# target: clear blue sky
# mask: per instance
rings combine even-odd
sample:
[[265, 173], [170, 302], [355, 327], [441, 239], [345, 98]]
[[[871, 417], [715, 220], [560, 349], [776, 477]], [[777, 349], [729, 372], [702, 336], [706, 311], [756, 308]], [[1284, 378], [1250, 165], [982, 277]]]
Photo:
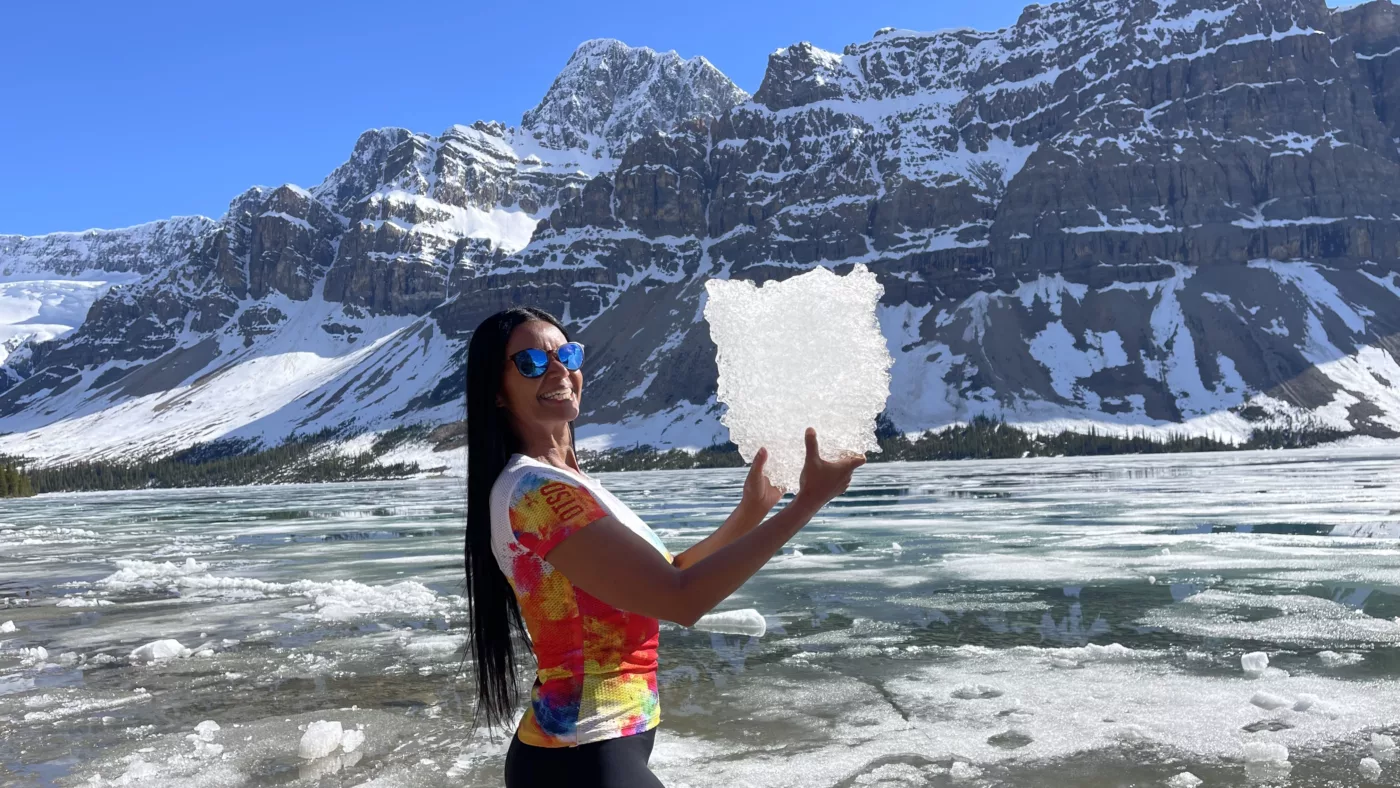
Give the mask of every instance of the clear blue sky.
[[720, 0], [704, 3], [622, 2], [483, 2], [390, 3], [246, 0], [236, 3], [79, 1], [70, 3], [7, 3], [0, 59], [0, 233], [28, 234], [128, 225], [179, 214], [223, 215], [229, 200], [251, 185], [314, 184], [348, 156], [360, 131], [390, 125], [436, 134], [452, 124], [492, 118], [513, 125], [539, 100], [578, 42], [603, 36], [688, 57], [704, 55], [750, 93], [758, 89], [769, 52], [804, 39], [834, 51], [888, 26], [925, 30], [963, 26], [993, 30], [1015, 22], [1022, 0], [985, 0], [969, 3], [940, 0]]

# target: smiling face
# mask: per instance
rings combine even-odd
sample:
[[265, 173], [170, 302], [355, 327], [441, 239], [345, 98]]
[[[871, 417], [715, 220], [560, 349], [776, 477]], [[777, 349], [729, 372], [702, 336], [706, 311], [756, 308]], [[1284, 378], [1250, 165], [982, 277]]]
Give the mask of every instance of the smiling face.
[[[532, 320], [519, 325], [512, 332], [506, 348], [506, 359], [500, 404], [507, 408], [516, 422], [518, 435], [549, 430], [578, 418], [583, 377], [581, 370], [568, 371], [553, 353], [567, 341], [559, 329], [546, 321]], [[511, 357], [522, 350], [534, 348], [549, 352], [549, 361], [545, 374], [536, 378], [527, 378], [520, 373]]]

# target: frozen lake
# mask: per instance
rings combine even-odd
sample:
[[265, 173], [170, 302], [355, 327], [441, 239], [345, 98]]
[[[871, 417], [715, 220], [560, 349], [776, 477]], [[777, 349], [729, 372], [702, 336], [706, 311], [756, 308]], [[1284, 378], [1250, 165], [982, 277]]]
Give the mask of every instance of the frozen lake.
[[[1160, 786], [1187, 770], [1210, 784], [1363, 785], [1362, 758], [1375, 758], [1380, 784], [1400, 785], [1400, 761], [1386, 736], [1400, 734], [1400, 449], [873, 465], [860, 469], [850, 488], [723, 608], [760, 610], [769, 623], [762, 638], [662, 627], [663, 724], [652, 766], [668, 786]], [[499, 786], [504, 741], [469, 732], [470, 693], [461, 662], [462, 480], [409, 482], [69, 495], [0, 503], [0, 624], [14, 622], [0, 637], [0, 785], [250, 785]], [[737, 500], [743, 470], [603, 474], [602, 479], [679, 551], [719, 523]], [[308, 763], [296, 755], [303, 728], [319, 719], [364, 731], [362, 747]], [[176, 639], [187, 650], [167, 660], [133, 659], [133, 650], [161, 639]], [[1269, 655], [1264, 672], [1246, 673], [1240, 657], [1255, 651]]]

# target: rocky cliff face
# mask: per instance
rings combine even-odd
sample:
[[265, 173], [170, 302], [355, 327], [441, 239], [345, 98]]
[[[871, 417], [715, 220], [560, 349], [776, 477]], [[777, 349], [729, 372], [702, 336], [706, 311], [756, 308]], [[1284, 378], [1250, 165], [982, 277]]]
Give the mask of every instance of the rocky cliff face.
[[128, 228], [112, 230], [93, 229], [82, 232], [65, 232], [36, 236], [0, 235], [0, 275], [10, 281], [20, 276], [41, 274], [77, 278], [88, 272], [147, 274], [170, 267], [182, 259], [193, 240], [212, 230], [216, 223], [207, 217], [193, 216], [156, 221]]
[[[910, 432], [988, 413], [1047, 428], [1160, 429], [1243, 437], [1253, 425], [1304, 418], [1372, 435], [1400, 435], [1400, 29], [1400, 12], [1387, 0], [1333, 12], [1319, 0], [1072, 0], [1028, 8], [1014, 25], [994, 33], [884, 31], [837, 54], [802, 43], [772, 54], [763, 84], [751, 101], [706, 62], [588, 41], [518, 129], [484, 122], [430, 137], [392, 128], [365, 133], [349, 161], [312, 189], [250, 190], [190, 255], [97, 302], [79, 330], [37, 352], [0, 400], [4, 450], [62, 455], [71, 437], [122, 412], [161, 414], [144, 446], [153, 451], [224, 434], [267, 436], [347, 423], [369, 428], [461, 417], [461, 350], [478, 320], [506, 305], [531, 302], [564, 316], [591, 353], [582, 435], [595, 445], [643, 442], [694, 446], [720, 440], [713, 348], [701, 316], [704, 280], [714, 276], [773, 280], [816, 266], [870, 265], [887, 288], [880, 318], [897, 360], [888, 417]], [[265, 414], [230, 411], [223, 422], [171, 416], [169, 401], [200, 402], [202, 389], [277, 363], [294, 370]], [[140, 370], [141, 386], [112, 382]]]

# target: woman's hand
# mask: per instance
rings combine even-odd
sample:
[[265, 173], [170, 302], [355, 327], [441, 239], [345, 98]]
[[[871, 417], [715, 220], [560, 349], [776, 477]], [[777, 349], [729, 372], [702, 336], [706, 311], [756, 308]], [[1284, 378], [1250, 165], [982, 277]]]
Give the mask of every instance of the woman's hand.
[[769, 482], [763, 471], [768, 455], [766, 448], [760, 448], [756, 454], [744, 483], [740, 503], [716, 531], [674, 557], [673, 566], [678, 569], [685, 569], [694, 565], [758, 527], [766, 518], [783, 493]]
[[755, 456], [744, 484], [740, 506], [760, 521], [782, 497], [783, 491], [772, 484], [763, 472], [768, 455], [766, 448], [760, 448]]
[[866, 462], [864, 454], [848, 454], [834, 461], [825, 461], [819, 456], [816, 432], [810, 426], [805, 431], [806, 453], [804, 467], [800, 476], [800, 487], [796, 497], [807, 503], [819, 508], [846, 490], [854, 470]]

